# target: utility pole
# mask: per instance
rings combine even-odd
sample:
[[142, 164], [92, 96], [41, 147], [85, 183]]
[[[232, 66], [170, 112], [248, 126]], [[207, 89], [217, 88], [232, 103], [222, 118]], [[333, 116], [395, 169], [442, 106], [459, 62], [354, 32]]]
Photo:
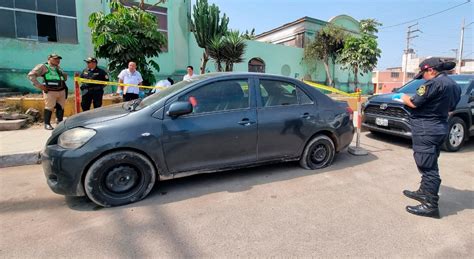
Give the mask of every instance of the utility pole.
[[416, 26], [419, 24], [417, 23], [409, 26], [408, 26], [407, 30], [406, 47], [405, 52], [404, 50], [405, 56], [405, 64], [403, 74], [403, 85], [406, 83], [407, 71], [408, 56], [410, 47], [410, 40], [419, 36], [420, 35], [413, 35], [413, 33], [418, 32], [422, 32], [420, 29], [412, 30], [412, 27]]
[[465, 20], [464, 18], [462, 23], [461, 30], [461, 34], [460, 45], [459, 50], [460, 48], [459, 55], [457, 71], [458, 74], [461, 74], [462, 58], [463, 51], [464, 35], [464, 28]]
[[463, 54], [464, 36], [464, 32], [465, 28], [466, 28], [473, 24], [474, 22], [468, 23], [470, 24], [465, 25], [465, 19], [463, 19], [461, 30], [461, 33], [459, 57], [457, 65], [457, 73], [460, 74], [461, 74], [462, 58]]

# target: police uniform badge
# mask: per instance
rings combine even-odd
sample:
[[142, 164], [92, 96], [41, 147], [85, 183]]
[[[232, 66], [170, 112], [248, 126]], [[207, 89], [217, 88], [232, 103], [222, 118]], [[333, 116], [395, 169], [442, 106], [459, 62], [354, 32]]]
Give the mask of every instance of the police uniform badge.
[[426, 91], [426, 87], [425, 85], [421, 85], [417, 90], [417, 94], [420, 96], [423, 96], [424, 95]]

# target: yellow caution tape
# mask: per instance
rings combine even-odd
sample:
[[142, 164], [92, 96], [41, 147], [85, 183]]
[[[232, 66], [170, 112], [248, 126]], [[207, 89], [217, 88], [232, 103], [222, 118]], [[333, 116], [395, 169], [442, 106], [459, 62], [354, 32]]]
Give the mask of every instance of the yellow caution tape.
[[[74, 80], [80, 83], [100, 84], [103, 85], [113, 85], [127, 87], [135, 87], [149, 89], [164, 89], [167, 87], [157, 86], [144, 86], [132, 84], [119, 83], [117, 82], [101, 81], [81, 78], [79, 77], [74, 77]], [[309, 81], [304, 80], [303, 82], [307, 84], [316, 88], [328, 91], [346, 96], [353, 97], [357, 97], [361, 95], [361, 93], [360, 92], [352, 93], [347, 93], [336, 88], [316, 83]]]
[[167, 87], [157, 86], [145, 86], [132, 84], [128, 84], [115, 82], [103, 81], [87, 79], [82, 78], [78, 77], [74, 77], [75, 78], [73, 79], [79, 83], [88, 83], [92, 84], [109, 85], [113, 85], [127, 87], [135, 87], [149, 89], [164, 89]]
[[346, 96], [353, 97], [357, 97], [361, 94], [360, 92], [352, 93], [347, 93], [336, 88], [320, 84], [309, 81], [303, 80], [303, 82], [307, 84], [316, 88], [328, 91]]

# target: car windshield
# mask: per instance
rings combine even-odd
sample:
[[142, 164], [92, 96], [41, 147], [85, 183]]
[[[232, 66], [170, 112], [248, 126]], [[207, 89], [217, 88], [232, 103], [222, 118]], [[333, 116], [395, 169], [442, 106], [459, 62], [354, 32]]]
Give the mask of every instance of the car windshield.
[[205, 79], [213, 75], [209, 74], [205, 74], [207, 75], [202, 75], [196, 76], [186, 80], [181, 81], [169, 87], [160, 90], [156, 93], [149, 96], [143, 99], [136, 108], [135, 110], [139, 110], [144, 108], [152, 104], [157, 102], [163, 98], [167, 97], [167, 96], [179, 91], [187, 86], [203, 79]]
[[[403, 93], [412, 94], [416, 93], [417, 89], [427, 80], [421, 79], [417, 80], [413, 80], [407, 83], [407, 84], [397, 91], [399, 93]], [[465, 77], [451, 77], [461, 88], [463, 93], [465, 92], [469, 84], [472, 79]]]

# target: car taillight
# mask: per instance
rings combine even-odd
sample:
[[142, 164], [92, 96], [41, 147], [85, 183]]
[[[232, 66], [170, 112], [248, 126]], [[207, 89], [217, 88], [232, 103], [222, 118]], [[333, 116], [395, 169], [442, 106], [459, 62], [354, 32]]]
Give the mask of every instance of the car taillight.
[[346, 106], [346, 111], [349, 115], [350, 116], [350, 120], [353, 120], [353, 112], [352, 108], [348, 106], [347, 108]]

